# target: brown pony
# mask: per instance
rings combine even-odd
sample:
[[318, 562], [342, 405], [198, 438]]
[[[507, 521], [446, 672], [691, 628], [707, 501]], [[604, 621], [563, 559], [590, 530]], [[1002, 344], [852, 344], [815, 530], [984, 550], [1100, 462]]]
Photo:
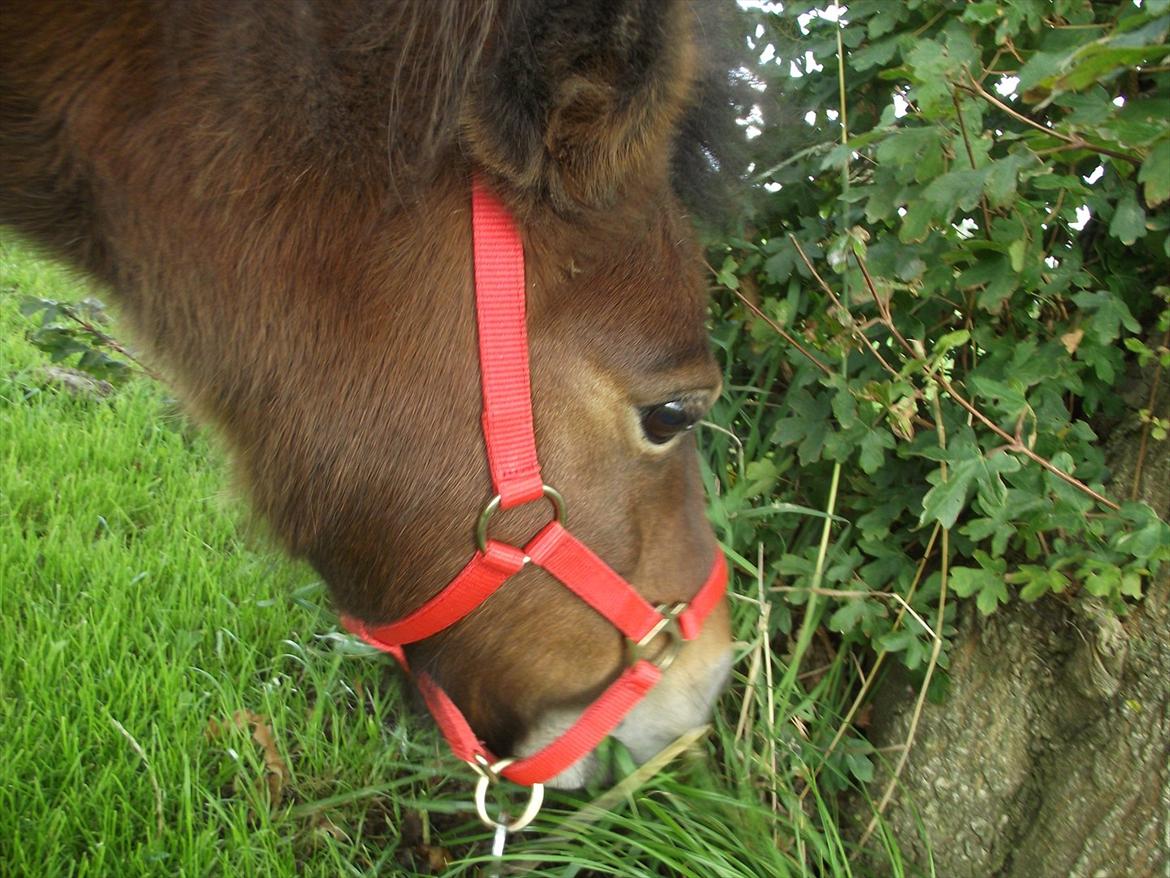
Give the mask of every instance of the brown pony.
[[[110, 287], [133, 328], [197, 412], [227, 438], [254, 504], [292, 554], [308, 559], [329, 585], [340, 609], [372, 623], [400, 618], [440, 590], [466, 561], [477, 516], [491, 490], [483, 449], [471, 266], [470, 179], [480, 173], [516, 218], [527, 258], [529, 327], [536, 434], [545, 476], [567, 498], [574, 532], [652, 602], [687, 601], [704, 578], [716, 546], [705, 516], [693, 439], [686, 432], [719, 394], [719, 376], [706, 344], [704, 277], [690, 222], [672, 185], [672, 168], [704, 163], [694, 115], [725, 77], [701, 53], [703, 23], [683, 0], [290, 0], [141, 0], [8, 2], [0, 12], [0, 221]], [[549, 576], [530, 566], [470, 617], [410, 650], [411, 661], [442, 683], [495, 753], [529, 753], [556, 735], [622, 668], [622, 641], [612, 627]], [[729, 671], [727, 607], [722, 606], [649, 696], [616, 731], [639, 759], [705, 718]], [[544, 503], [496, 516], [492, 535], [521, 545], [548, 517]], [[561, 785], [581, 784], [593, 767], [583, 763], [559, 777]]]

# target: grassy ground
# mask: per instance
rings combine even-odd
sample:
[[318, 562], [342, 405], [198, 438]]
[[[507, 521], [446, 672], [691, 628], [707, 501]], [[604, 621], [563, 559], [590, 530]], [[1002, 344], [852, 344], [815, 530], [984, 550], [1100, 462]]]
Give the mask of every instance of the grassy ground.
[[[338, 633], [322, 586], [310, 569], [287, 561], [249, 533], [241, 505], [227, 493], [224, 462], [205, 434], [190, 425], [154, 381], [134, 379], [107, 398], [77, 397], [44, 382], [45, 357], [24, 339], [34, 324], [18, 312], [22, 297], [80, 298], [88, 292], [77, 281], [11, 243], [0, 243], [0, 875], [483, 875], [489, 838], [470, 812], [466, 771], [443, 751], [428, 719], [417, 714], [385, 659]], [[509, 843], [517, 875], [835, 876], [871, 874], [853, 867], [817, 780], [805, 784], [810, 723], [832, 731], [847, 687], [845, 661], [834, 658], [806, 688], [782, 680], [785, 668], [771, 650], [754, 582], [740, 573], [736, 614], [743, 650], [742, 673], [709, 735], [680, 760], [628, 776], [617, 790], [553, 796], [531, 831]], [[902, 875], [895, 852], [875, 875]], [[800, 722], [781, 722], [786, 704]]]

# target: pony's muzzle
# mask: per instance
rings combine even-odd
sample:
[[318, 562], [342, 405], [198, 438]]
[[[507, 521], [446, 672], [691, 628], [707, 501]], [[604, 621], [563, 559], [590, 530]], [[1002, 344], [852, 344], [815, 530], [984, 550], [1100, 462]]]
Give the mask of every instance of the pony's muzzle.
[[[701, 637], [682, 646], [659, 682], [613, 731], [612, 736], [628, 749], [634, 760], [640, 764], [649, 760], [679, 737], [708, 722], [715, 704], [727, 682], [733, 659], [725, 612], [716, 612]], [[526, 756], [536, 752], [565, 732], [580, 717], [581, 710], [555, 710], [540, 716], [515, 750], [519, 756]], [[547, 786], [564, 789], [578, 788], [598, 779], [608, 768], [591, 752], [547, 782]]]

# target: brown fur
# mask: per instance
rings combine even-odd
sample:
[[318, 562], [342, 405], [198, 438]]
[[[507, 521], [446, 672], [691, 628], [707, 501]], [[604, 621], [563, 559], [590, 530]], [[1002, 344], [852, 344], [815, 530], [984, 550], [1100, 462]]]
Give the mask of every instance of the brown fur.
[[[572, 529], [652, 600], [686, 599], [700, 583], [714, 551], [689, 438], [665, 454], [648, 455], [629, 429], [633, 408], [717, 383], [704, 338], [704, 288], [696, 245], [668, 180], [672, 137], [691, 94], [698, 52], [686, 3], [640, 0], [575, 3], [335, 0], [325, 3], [112, 0], [108, 3], [6, 2], [0, 19], [0, 220], [111, 286], [136, 332], [168, 369], [193, 407], [228, 439], [255, 505], [293, 554], [306, 557], [327, 580], [340, 607], [373, 622], [401, 617], [448, 581], [470, 555], [472, 524], [491, 490], [482, 447], [470, 263], [469, 178], [483, 170], [519, 216], [528, 259], [529, 313], [537, 438], [546, 476], [567, 497]], [[475, 615], [411, 652], [447, 686], [489, 743], [505, 750], [540, 712], [592, 696], [618, 669], [620, 640], [611, 627], [542, 572], [526, 569]], [[539, 504], [501, 516], [492, 534], [524, 541], [548, 516]], [[718, 615], [710, 643], [726, 643], [726, 617]]]

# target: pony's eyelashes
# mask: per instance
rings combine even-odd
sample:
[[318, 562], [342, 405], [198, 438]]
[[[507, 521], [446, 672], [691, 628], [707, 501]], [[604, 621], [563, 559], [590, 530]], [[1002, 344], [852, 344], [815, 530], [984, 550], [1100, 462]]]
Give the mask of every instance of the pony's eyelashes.
[[676, 439], [690, 431], [707, 412], [718, 391], [703, 390], [676, 394], [661, 402], [634, 406], [642, 446], [653, 452], [661, 452], [673, 446]]
[[655, 405], [642, 408], [639, 413], [641, 430], [645, 439], [654, 445], [664, 445], [682, 433], [692, 429], [701, 414], [692, 407], [688, 407], [684, 399], [674, 399]]

